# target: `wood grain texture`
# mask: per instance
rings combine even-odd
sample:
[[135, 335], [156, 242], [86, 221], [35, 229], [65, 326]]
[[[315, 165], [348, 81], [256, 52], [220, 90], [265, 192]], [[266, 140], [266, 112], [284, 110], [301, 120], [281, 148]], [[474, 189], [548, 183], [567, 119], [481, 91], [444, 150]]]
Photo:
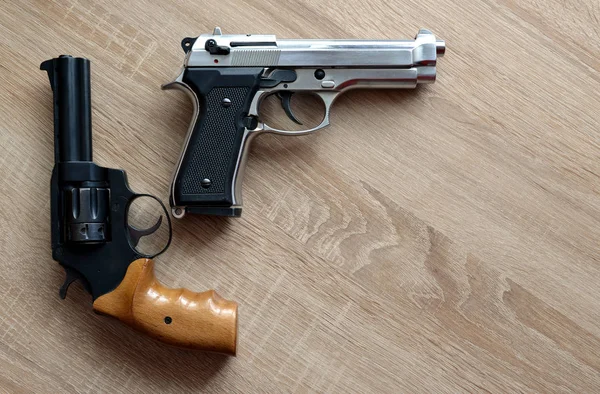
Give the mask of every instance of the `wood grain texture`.
[[[282, 1], [260, 0], [152, 2], [148, 1], [28, 0], [0, 4], [0, 117], [0, 251], [4, 260], [0, 274], [0, 386], [4, 392], [245, 392], [600, 392], [600, 124], [600, 57], [599, 8], [596, 0], [559, 1], [515, 0], [416, 1], [380, 0]], [[64, 302], [56, 294], [64, 273], [50, 257], [49, 182], [53, 159], [51, 90], [39, 62], [66, 52], [92, 59], [94, 158], [101, 165], [126, 169], [133, 190], [156, 194], [166, 201], [169, 180], [191, 117], [191, 105], [183, 93], [160, 91], [159, 85], [174, 79], [182, 60], [181, 38], [211, 31], [215, 24], [232, 33], [271, 33], [284, 38], [406, 38], [425, 26], [447, 42], [448, 52], [439, 62], [437, 83], [414, 91], [355, 91], [342, 96], [333, 107], [332, 126], [315, 135], [293, 138], [265, 135], [255, 140], [244, 177], [244, 216], [237, 220], [193, 216], [174, 223], [174, 245], [156, 261], [157, 278], [168, 287], [214, 288], [226, 298], [240, 302], [238, 358], [170, 348], [91, 311], [91, 297], [75, 285]]]
[[163, 342], [180, 347], [235, 355], [237, 342], [237, 304], [222, 298], [213, 290], [197, 293], [181, 288], [175, 289], [167, 288], [157, 281], [154, 272], [154, 261], [143, 258], [131, 263], [123, 280], [116, 289], [97, 298], [93, 303], [93, 308], [97, 312], [117, 318], [126, 324]]

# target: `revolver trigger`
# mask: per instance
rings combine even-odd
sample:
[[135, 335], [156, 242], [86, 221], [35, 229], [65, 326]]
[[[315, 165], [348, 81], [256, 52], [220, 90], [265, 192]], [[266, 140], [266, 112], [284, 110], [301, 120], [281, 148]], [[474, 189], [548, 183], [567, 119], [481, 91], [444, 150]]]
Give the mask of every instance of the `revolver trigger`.
[[68, 268], [65, 268], [66, 273], [66, 277], [64, 282], [62, 286], [60, 287], [59, 291], [59, 295], [61, 299], [65, 299], [67, 294], [67, 291], [70, 285], [78, 279], [82, 279], [81, 275], [76, 271], [72, 269]]
[[149, 228], [145, 229], [139, 229], [131, 225], [127, 224], [127, 228], [129, 236], [134, 248], [138, 245], [140, 239], [144, 236], [150, 235], [159, 229], [162, 223], [162, 214], [154, 225]]
[[295, 92], [288, 91], [284, 91], [282, 92], [278, 92], [277, 95], [281, 100], [281, 103], [284, 110], [286, 114], [291, 120], [300, 125], [302, 125], [302, 124], [295, 116], [292, 111], [291, 106], [291, 98], [294, 93]]

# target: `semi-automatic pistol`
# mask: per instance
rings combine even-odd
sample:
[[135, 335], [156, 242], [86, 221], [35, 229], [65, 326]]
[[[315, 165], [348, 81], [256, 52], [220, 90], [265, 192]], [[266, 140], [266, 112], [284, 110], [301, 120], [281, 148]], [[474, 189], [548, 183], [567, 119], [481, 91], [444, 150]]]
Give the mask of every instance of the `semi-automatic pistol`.
[[[266, 132], [288, 135], [304, 135], [328, 126], [331, 105], [342, 92], [357, 88], [414, 88], [421, 83], [433, 83], [436, 78], [436, 62], [445, 52], [445, 42], [437, 39], [429, 30], [421, 29], [413, 40], [333, 40], [311, 39], [278, 39], [273, 35], [224, 35], [217, 26], [212, 33], [183, 39], [181, 45], [185, 53], [183, 68], [174, 82], [164, 85], [163, 89], [178, 88], [188, 92], [194, 105], [194, 113], [179, 160], [176, 165], [170, 191], [170, 203], [174, 217], [181, 218], [187, 213], [228, 216], [240, 216], [242, 209], [241, 189], [243, 174], [251, 140], [257, 135]], [[315, 127], [293, 131], [273, 128], [259, 119], [259, 109], [264, 98], [275, 93], [279, 97], [285, 113], [298, 124], [290, 106], [292, 94], [305, 92], [316, 94], [323, 102], [325, 108], [323, 120]]]

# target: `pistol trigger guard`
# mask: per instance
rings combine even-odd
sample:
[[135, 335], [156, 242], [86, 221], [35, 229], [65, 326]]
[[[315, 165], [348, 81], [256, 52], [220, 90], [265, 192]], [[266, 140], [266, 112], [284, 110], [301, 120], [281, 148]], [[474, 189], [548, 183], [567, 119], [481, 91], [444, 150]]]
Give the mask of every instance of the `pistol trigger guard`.
[[157, 253], [150, 255], [139, 253], [135, 248], [139, 242], [140, 239], [144, 236], [150, 235], [160, 228], [162, 221], [162, 214], [154, 225], [146, 229], [139, 229], [131, 225], [126, 222], [128, 240], [132, 250], [141, 257], [152, 259], [165, 252], [171, 244], [172, 238], [172, 223], [166, 207], [162, 201], [155, 196], [148, 194], [135, 194], [128, 202], [127, 209], [125, 213], [125, 218], [127, 218], [129, 209], [133, 201], [138, 198], [145, 197], [151, 198], [155, 200], [159, 203], [163, 210], [164, 215], [167, 219], [169, 234], [167, 242], [163, 248]]

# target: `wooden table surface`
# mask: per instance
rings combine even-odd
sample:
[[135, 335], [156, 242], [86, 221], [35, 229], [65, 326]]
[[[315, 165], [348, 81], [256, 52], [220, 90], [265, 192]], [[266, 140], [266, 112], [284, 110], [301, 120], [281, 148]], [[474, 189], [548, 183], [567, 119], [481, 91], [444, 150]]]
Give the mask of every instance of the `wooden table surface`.
[[[64, 393], [235, 392], [596, 392], [600, 390], [600, 72], [600, 8], [597, 1], [475, 0], [262, 1], [69, 1], [23, 0], [0, 4], [0, 133], [0, 253], [0, 391]], [[216, 24], [229, 33], [275, 34], [281, 38], [411, 38], [423, 26], [447, 42], [447, 55], [439, 60], [437, 83], [411, 91], [353, 91], [335, 102], [331, 127], [313, 135], [294, 138], [266, 135], [255, 140], [246, 170], [243, 217], [237, 219], [190, 217], [174, 222], [174, 245], [156, 260], [158, 278], [166, 285], [200, 291], [214, 287], [222, 296], [239, 302], [239, 350], [236, 358], [170, 348], [139, 334], [116, 321], [92, 313], [90, 296], [75, 284], [64, 302], [56, 294], [65, 274], [50, 255], [49, 182], [53, 161], [51, 90], [39, 62], [66, 53], [92, 59], [94, 158], [101, 165], [126, 169], [132, 189], [156, 194], [167, 201], [169, 181], [191, 117], [191, 103], [184, 93], [160, 90], [160, 85], [176, 77], [182, 61], [181, 38], [210, 32]]]

